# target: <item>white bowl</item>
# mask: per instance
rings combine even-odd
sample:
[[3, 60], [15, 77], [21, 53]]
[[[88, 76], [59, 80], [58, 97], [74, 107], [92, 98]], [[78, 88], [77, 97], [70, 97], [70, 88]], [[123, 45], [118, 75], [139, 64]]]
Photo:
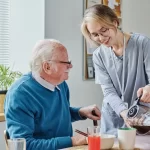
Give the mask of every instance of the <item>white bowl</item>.
[[114, 135], [106, 134], [100, 134], [101, 138], [101, 149], [106, 150], [107, 149], [111, 149], [113, 147], [115, 140], [115, 136]]

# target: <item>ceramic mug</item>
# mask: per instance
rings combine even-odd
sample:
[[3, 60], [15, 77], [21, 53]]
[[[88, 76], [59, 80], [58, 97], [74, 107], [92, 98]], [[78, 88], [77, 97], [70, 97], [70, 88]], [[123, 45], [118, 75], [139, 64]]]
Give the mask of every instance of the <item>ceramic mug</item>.
[[135, 146], [136, 131], [136, 129], [134, 128], [119, 128], [118, 131], [118, 136], [119, 148], [122, 150], [133, 150]]

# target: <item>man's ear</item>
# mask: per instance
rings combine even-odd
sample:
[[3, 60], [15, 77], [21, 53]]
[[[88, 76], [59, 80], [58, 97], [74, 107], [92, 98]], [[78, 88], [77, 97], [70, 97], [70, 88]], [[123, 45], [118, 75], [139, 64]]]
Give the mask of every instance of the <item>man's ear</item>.
[[48, 74], [50, 73], [51, 69], [51, 65], [49, 63], [45, 62], [44, 62], [42, 66], [44, 72]]

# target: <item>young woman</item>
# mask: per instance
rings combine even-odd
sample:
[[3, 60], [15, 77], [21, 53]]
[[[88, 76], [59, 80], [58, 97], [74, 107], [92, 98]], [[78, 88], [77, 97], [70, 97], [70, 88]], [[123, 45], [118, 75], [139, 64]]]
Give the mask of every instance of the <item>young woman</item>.
[[113, 10], [106, 6], [101, 4], [97, 4], [87, 9], [84, 16], [83, 21], [81, 25], [81, 30], [88, 43], [96, 45], [99, 47], [93, 52], [93, 61], [95, 69], [95, 83], [101, 85], [104, 97], [102, 108], [101, 132], [106, 133], [113, 134], [117, 134], [117, 128], [123, 127], [125, 126], [140, 125], [143, 123], [144, 117], [136, 118], [132, 120], [128, 120], [126, 116], [128, 108], [132, 105], [136, 98], [142, 95], [141, 100], [142, 101], [147, 103], [150, 102], [150, 49], [150, 39], [143, 35], [134, 33], [130, 34], [122, 31], [118, 28], [119, 24], [119, 20]]

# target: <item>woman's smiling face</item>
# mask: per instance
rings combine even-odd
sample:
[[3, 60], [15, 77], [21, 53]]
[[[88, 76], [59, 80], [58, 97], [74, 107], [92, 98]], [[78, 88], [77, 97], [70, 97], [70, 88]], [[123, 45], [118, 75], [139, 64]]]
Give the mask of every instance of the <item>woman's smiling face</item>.
[[87, 30], [88, 30], [90, 34], [90, 38], [94, 41], [99, 44], [102, 44], [108, 47], [112, 46], [114, 44], [114, 40], [116, 33], [116, 31], [112, 28], [103, 27], [105, 26], [101, 24], [98, 22], [94, 21], [90, 21], [86, 24], [87, 26]]

